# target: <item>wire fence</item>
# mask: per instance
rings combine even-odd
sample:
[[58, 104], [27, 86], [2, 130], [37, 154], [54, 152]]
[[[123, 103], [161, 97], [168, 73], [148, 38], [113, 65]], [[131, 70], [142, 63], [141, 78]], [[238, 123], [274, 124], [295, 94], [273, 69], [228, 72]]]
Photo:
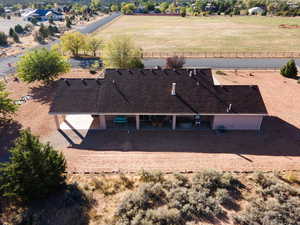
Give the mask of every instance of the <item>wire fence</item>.
[[143, 51], [143, 58], [166, 58], [174, 56], [176, 56], [188, 58], [300, 58], [300, 52], [157, 52]]

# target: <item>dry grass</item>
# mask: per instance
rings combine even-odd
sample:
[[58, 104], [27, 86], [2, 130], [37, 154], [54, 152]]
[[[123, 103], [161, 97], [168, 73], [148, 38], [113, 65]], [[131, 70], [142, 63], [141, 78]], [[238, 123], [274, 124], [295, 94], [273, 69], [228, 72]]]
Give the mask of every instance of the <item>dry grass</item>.
[[237, 51], [242, 52], [260, 52], [265, 51], [269, 52], [290, 51], [300, 51], [300, 42], [299, 38], [300, 33], [300, 29], [287, 29], [279, 28], [279, 24], [290, 24], [288, 25], [300, 24], [300, 18], [268, 17], [245, 16], [227, 17], [222, 16], [202, 17], [188, 17], [184, 18], [180, 17], [130, 16], [123, 16], [122, 18], [95, 33], [95, 35], [103, 38], [107, 40], [113, 35], [119, 35], [124, 34], [132, 36], [137, 45], [147, 51], [161, 51], [170, 52], [179, 51], [198, 52], [233, 52]]

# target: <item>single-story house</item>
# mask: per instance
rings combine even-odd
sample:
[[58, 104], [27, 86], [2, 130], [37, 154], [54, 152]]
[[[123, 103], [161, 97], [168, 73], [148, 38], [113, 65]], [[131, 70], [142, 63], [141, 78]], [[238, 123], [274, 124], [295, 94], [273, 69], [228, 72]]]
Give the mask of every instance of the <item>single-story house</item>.
[[260, 7], [252, 7], [254, 8], [250, 8], [248, 11], [249, 15], [260, 15], [264, 13], [266, 11]]
[[254, 85], [215, 85], [211, 69], [198, 69], [106, 69], [104, 78], [86, 79], [71, 78], [59, 80], [56, 95], [50, 107], [49, 114], [54, 115], [57, 127], [60, 128], [58, 115], [64, 118], [69, 115], [89, 115], [94, 120], [90, 128], [97, 129], [103, 129], [129, 127], [136, 129], [158, 128], [174, 129], [196, 129], [259, 130], [264, 116], [268, 115], [265, 105], [258, 86]]
[[23, 14], [22, 13], [23, 20], [28, 21], [32, 20], [34, 18], [40, 21], [46, 21], [50, 19], [51, 18], [54, 20], [59, 21], [57, 20], [62, 20], [64, 19], [64, 15], [63, 14], [52, 10], [37, 9], [30, 11]]

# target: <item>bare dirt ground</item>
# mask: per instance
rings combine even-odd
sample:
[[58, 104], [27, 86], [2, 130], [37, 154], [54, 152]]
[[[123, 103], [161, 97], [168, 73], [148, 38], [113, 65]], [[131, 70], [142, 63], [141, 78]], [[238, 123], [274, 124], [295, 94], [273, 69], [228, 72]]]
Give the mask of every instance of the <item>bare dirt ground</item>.
[[[39, 84], [27, 85], [20, 83], [9, 81], [7, 85], [12, 97], [16, 99], [27, 94], [33, 94], [33, 99], [21, 106], [18, 113], [14, 118], [23, 128], [30, 127], [33, 133], [40, 136], [43, 141], [50, 141], [53, 146], [65, 154], [68, 164], [68, 171], [84, 171], [95, 172], [104, 171], [109, 172], [114, 171], [133, 172], [142, 169], [158, 169], [166, 172], [173, 171], [195, 171], [205, 168], [212, 168], [220, 170], [245, 171], [262, 170], [266, 171], [277, 170], [300, 170], [300, 126], [299, 115], [300, 103], [297, 99], [300, 93], [299, 85], [296, 80], [282, 77], [278, 71], [228, 71], [224, 71], [227, 75], [215, 75], [221, 84], [258, 84], [271, 117], [264, 119], [261, 131], [231, 131], [220, 135], [210, 130], [204, 131], [141, 131], [137, 132], [119, 131], [68, 131], [60, 132], [56, 131], [53, 117], [48, 115], [49, 104], [55, 91], [55, 84], [49, 88], [39, 87]], [[63, 76], [65, 77], [92, 77], [87, 71], [77, 70]], [[2, 138], [1, 142], [2, 156], [7, 152], [3, 146], [8, 137]]]

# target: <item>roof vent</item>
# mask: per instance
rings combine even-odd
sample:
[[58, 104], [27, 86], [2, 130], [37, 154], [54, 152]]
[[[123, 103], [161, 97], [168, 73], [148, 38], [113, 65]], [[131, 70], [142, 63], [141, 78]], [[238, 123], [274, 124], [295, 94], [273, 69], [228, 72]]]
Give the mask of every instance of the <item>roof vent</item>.
[[197, 80], [196, 85], [199, 86], [200, 84], [199, 80], [198, 82]]
[[231, 111], [232, 107], [232, 103], [231, 105], [230, 103], [226, 111], [227, 113]]
[[64, 82], [68, 85], [66, 86], [70, 86], [70, 81], [69, 83], [68, 79], [64, 79]]
[[192, 77], [193, 75], [193, 71], [189, 71], [189, 77]]
[[172, 86], [171, 95], [174, 96], [176, 95], [176, 83], [172, 83]]
[[197, 70], [195, 68], [194, 70], [194, 74], [196, 77], [197, 73]]
[[112, 83], [115, 84], [116, 83], [115, 80], [112, 80]]

